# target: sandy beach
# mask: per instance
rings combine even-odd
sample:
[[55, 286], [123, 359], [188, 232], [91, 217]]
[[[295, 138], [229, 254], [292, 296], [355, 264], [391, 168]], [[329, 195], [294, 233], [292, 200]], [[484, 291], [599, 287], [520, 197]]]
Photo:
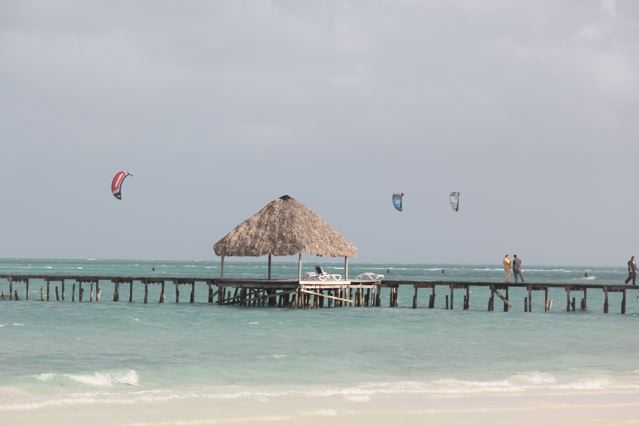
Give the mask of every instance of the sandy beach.
[[438, 425], [597, 425], [639, 425], [639, 392], [599, 393], [574, 394], [478, 395], [459, 397], [437, 397], [418, 395], [397, 395], [358, 399], [338, 397], [320, 398], [299, 397], [216, 400], [195, 397], [183, 399], [128, 403], [109, 403], [93, 402], [55, 405], [32, 409], [2, 410], [2, 424], [18, 426], [39, 424], [58, 425], [115, 425], [138, 426], [201, 425], [246, 425], [259, 424], [298, 425], [324, 425], [329, 422], [334, 425], [386, 425], [390, 424], [413, 425], [431, 424]]

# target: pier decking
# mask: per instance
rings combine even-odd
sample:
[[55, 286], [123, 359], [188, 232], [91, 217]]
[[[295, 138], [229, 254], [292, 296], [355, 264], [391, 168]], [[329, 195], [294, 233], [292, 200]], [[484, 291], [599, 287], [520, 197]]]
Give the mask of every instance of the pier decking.
[[[321, 281], [275, 280], [198, 277], [121, 276], [43, 275], [32, 275], [0, 274], [0, 285], [5, 280], [8, 284], [8, 294], [0, 291], [0, 300], [18, 301], [23, 293], [26, 300], [30, 300], [30, 283], [41, 282], [40, 301], [54, 301], [69, 301], [69, 289], [71, 302], [100, 302], [105, 283], [112, 283], [112, 302], [125, 301], [134, 302], [134, 286], [143, 286], [143, 303], [149, 303], [149, 285], [159, 286], [160, 291], [157, 303], [166, 303], [166, 284], [173, 284], [175, 293], [175, 303], [180, 303], [180, 289], [185, 286], [189, 289], [188, 303], [196, 303], [196, 286], [206, 286], [208, 293], [206, 303], [251, 307], [269, 306], [274, 307], [313, 308], [354, 306], [359, 307], [382, 307], [382, 291], [386, 290], [389, 307], [399, 307], [399, 288], [413, 288], [412, 308], [422, 307], [419, 296], [421, 290], [428, 291], [428, 300], [423, 307], [432, 309], [436, 307], [437, 294], [443, 293], [444, 309], [455, 309], [455, 294], [462, 293], [461, 309], [468, 310], [471, 306], [471, 288], [482, 289], [488, 294], [488, 300], [472, 301], [490, 311], [495, 311], [495, 296], [502, 302], [505, 313], [512, 309], [511, 290], [516, 289], [524, 292], [523, 312], [532, 312], [534, 293], [543, 292], [543, 312], [551, 312], [554, 300], [549, 297], [549, 289], [563, 289], [565, 293], [565, 311], [588, 310], [588, 294], [594, 291], [603, 291], [603, 313], [610, 312], [609, 294], [621, 293], [619, 312], [624, 315], [627, 311], [628, 291], [639, 291], [639, 286], [618, 284], [508, 283], [449, 281], [392, 280], [368, 281]], [[578, 301], [575, 294], [580, 296]]]

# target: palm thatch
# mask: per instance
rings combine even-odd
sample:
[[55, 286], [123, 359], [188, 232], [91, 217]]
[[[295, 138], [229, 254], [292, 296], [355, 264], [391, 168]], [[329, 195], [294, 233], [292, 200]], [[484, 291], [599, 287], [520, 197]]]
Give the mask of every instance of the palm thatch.
[[272, 201], [251, 217], [237, 226], [223, 238], [214, 244], [214, 250], [217, 256], [261, 256], [265, 255], [288, 256], [303, 253], [324, 256], [355, 256], [358, 249], [334, 230], [313, 211], [287, 194]]

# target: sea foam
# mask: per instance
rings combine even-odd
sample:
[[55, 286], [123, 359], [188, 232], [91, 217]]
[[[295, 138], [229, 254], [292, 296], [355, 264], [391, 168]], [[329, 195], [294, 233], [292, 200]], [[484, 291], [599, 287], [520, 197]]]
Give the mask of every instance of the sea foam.
[[33, 376], [39, 381], [46, 382], [62, 378], [69, 379], [75, 382], [87, 385], [99, 387], [110, 387], [116, 385], [120, 385], [137, 386], [139, 383], [139, 374], [134, 370], [125, 370], [127, 371], [113, 372], [95, 372], [91, 374], [66, 374], [44, 373]]

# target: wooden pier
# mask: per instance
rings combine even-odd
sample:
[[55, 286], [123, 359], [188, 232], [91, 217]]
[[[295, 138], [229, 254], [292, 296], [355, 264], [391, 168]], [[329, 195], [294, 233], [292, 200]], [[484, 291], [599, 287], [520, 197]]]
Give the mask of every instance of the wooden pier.
[[[134, 287], [143, 286], [142, 303], [149, 304], [149, 286], [158, 286], [160, 290], [157, 303], [167, 303], [167, 285], [174, 285], [175, 303], [180, 303], [181, 289], [187, 287], [188, 303], [196, 303], [196, 287], [206, 286], [207, 292], [206, 303], [212, 304], [251, 307], [276, 307], [299, 308], [382, 307], [382, 293], [388, 296], [388, 307], [399, 307], [399, 288], [413, 288], [412, 308], [422, 307], [432, 309], [443, 306], [446, 310], [453, 310], [457, 306], [466, 311], [471, 308], [471, 289], [482, 289], [484, 300], [475, 300], [481, 296], [475, 296], [472, 301], [476, 306], [487, 307], [487, 311], [494, 311], [496, 297], [501, 302], [505, 313], [512, 309], [512, 289], [523, 295], [523, 312], [533, 312], [533, 306], [543, 306], [543, 313], [552, 311], [553, 299], [549, 297], [549, 290], [563, 289], [565, 293], [565, 308], [566, 312], [587, 311], [589, 306], [588, 295], [601, 290], [603, 298], [602, 312], [610, 312], [610, 294], [617, 293], [621, 295], [619, 313], [626, 314], [629, 291], [639, 291], [639, 286], [617, 284], [507, 283], [444, 281], [389, 280], [373, 281], [314, 281], [245, 279], [198, 277], [189, 278], [179, 277], [137, 276], [21, 275], [0, 274], [0, 285], [8, 282], [8, 293], [0, 292], [0, 300], [13, 301], [30, 299], [30, 284], [41, 282], [40, 301], [75, 302], [100, 302], [105, 284], [111, 283], [113, 302], [127, 301], [134, 303]], [[423, 303], [419, 296], [422, 289], [427, 292], [427, 300]], [[455, 294], [461, 297], [462, 303], [455, 303]], [[533, 294], [544, 292], [537, 298], [533, 304]], [[440, 305], [436, 303], [439, 294]]]

